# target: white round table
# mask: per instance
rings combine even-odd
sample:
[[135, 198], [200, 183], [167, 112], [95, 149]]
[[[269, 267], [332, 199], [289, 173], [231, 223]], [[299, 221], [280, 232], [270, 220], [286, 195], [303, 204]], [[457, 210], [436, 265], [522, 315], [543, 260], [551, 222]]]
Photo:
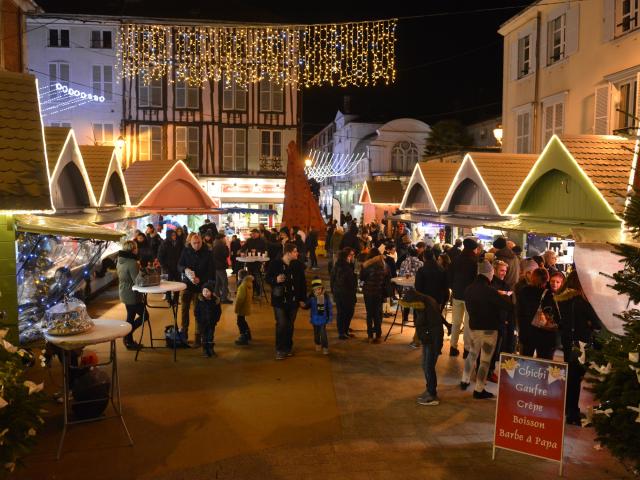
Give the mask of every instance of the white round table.
[[399, 276], [391, 279], [391, 282], [401, 287], [414, 287], [415, 285], [415, 276], [412, 276], [408, 278], [403, 276]]
[[[93, 319], [94, 327], [87, 332], [75, 335], [62, 336], [45, 334], [45, 339], [62, 350], [63, 376], [63, 388], [64, 422], [62, 435], [59, 444], [56, 459], [60, 458], [67, 427], [72, 424], [83, 423], [111, 418], [119, 418], [131, 446], [133, 442], [122, 415], [119, 379], [117, 364], [117, 352], [115, 341], [129, 334], [132, 328], [130, 324], [119, 320], [101, 319]], [[71, 403], [70, 397], [69, 372], [69, 356], [70, 351], [105, 342], [110, 342], [110, 360], [99, 365], [106, 365], [111, 364], [112, 369], [110, 393], [108, 399], [115, 411], [115, 415], [104, 416], [88, 419], [69, 421], [69, 407]], [[105, 399], [96, 399], [87, 402], [97, 402]]]
[[[142, 345], [143, 336], [146, 322], [148, 325], [150, 338], [151, 348], [154, 348], [153, 343], [154, 338], [152, 332], [150, 320], [147, 313], [148, 299], [148, 294], [164, 294], [168, 292], [179, 292], [184, 291], [187, 287], [186, 283], [173, 281], [161, 280], [160, 285], [150, 286], [141, 286], [133, 285], [132, 290], [142, 293], [144, 306], [143, 315], [143, 320], [141, 330], [139, 345]], [[178, 327], [177, 322], [178, 302], [171, 301], [171, 306], [174, 322], [174, 340], [173, 344], [174, 356], [174, 362], [177, 361], [177, 337]], [[136, 362], [141, 349], [137, 349], [135, 357]], [[160, 340], [164, 341], [165, 339], [156, 338], [156, 340]]]
[[270, 258], [265, 256], [240, 256], [236, 257], [236, 261], [238, 261], [242, 263], [250, 263], [263, 262], [261, 263], [267, 262], [271, 259]]
[[[240, 262], [245, 264], [245, 269], [248, 264], [252, 264], [259, 263], [264, 264], [271, 259], [265, 255], [266, 256], [239, 256], [235, 259]], [[267, 302], [268, 300], [266, 293], [265, 284], [262, 273], [262, 269], [259, 267], [255, 267], [257, 268], [256, 272], [257, 276], [256, 280], [258, 283], [261, 292]], [[260, 293], [253, 296], [257, 296], [261, 303]]]

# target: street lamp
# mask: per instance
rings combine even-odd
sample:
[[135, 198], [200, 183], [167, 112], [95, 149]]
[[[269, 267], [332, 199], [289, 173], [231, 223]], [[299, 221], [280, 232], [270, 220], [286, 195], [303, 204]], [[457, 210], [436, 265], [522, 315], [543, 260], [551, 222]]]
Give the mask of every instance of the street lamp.
[[499, 145], [502, 145], [503, 133], [502, 125], [498, 125], [497, 127], [493, 129], [493, 134]]
[[310, 158], [306, 158], [308, 159], [305, 159], [305, 167], [309, 168], [310, 167], [312, 166], [312, 160]]
[[119, 149], [123, 149], [125, 145], [125, 140], [123, 136], [119, 136], [116, 141], [116, 147]]

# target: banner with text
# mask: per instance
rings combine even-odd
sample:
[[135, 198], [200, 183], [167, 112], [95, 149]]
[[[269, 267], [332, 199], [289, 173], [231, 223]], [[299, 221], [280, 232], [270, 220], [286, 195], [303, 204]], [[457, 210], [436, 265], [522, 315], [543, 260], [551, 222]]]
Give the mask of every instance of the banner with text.
[[503, 353], [500, 357], [500, 369], [495, 423], [494, 446], [556, 461], [562, 462], [565, 418], [564, 413], [567, 377], [567, 363], [557, 362]]

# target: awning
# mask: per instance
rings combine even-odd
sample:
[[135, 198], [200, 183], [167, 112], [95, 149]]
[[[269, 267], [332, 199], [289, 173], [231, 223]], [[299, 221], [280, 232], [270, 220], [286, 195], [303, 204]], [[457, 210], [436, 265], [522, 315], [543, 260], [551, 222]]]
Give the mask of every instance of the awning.
[[493, 227], [508, 230], [517, 230], [529, 233], [544, 235], [563, 237], [570, 237], [581, 243], [618, 243], [624, 240], [624, 236], [621, 227], [610, 224], [600, 224], [584, 222], [567, 223], [548, 221], [524, 217], [523, 216], [496, 223]]
[[178, 207], [156, 208], [145, 208], [147, 207], [137, 210], [142, 216], [151, 214], [164, 215], [214, 215], [224, 213], [220, 208], [182, 208]]
[[24, 215], [14, 215], [15, 223], [17, 231], [47, 235], [59, 235], [80, 238], [84, 238], [100, 240], [119, 241], [126, 233], [99, 226], [93, 223], [79, 220], [74, 220], [50, 216]]
[[230, 213], [249, 213], [265, 215], [276, 215], [277, 211], [273, 209], [256, 209], [250, 208], [232, 207], [227, 208], [222, 208], [219, 213], [221, 214]]
[[502, 218], [491, 219], [451, 215], [427, 214], [422, 214], [418, 212], [412, 212], [392, 216], [391, 219], [413, 223], [425, 222], [434, 224], [449, 225], [471, 228], [483, 226], [491, 228], [501, 228], [493, 226], [502, 223]]
[[141, 218], [150, 214], [147, 212], [122, 208], [112, 208], [114, 209], [102, 210], [98, 210], [97, 212], [83, 213], [61, 214], [55, 215], [54, 218], [60, 218], [74, 221], [87, 222], [100, 225], [114, 223], [125, 220]]

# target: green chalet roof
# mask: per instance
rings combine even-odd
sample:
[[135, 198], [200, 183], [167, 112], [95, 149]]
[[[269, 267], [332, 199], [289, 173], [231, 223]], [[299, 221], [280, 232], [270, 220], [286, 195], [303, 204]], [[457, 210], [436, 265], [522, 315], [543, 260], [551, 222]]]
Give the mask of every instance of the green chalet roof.
[[0, 71], [0, 211], [44, 211], [53, 210], [49, 186], [49, 179], [37, 89], [35, 77], [31, 75], [4, 71]]

